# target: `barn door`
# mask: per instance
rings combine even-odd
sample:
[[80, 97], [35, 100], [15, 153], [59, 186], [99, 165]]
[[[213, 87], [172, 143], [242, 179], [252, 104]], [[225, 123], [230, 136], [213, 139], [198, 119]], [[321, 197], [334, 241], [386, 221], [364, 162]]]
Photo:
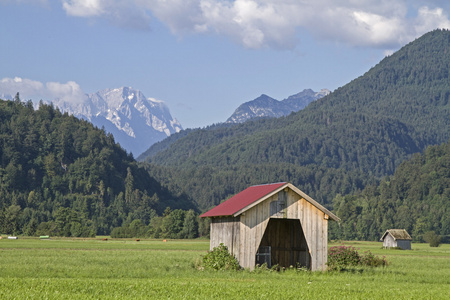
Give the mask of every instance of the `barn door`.
[[[269, 221], [258, 249], [258, 253], [267, 253], [266, 247], [270, 247], [270, 265], [275, 265], [277, 264], [283, 267], [298, 266], [311, 267], [311, 259], [305, 237], [299, 221], [298, 219], [285, 219], [271, 218]], [[263, 258], [268, 259], [269, 255], [258, 255], [257, 253], [256, 260], [257, 262]]]

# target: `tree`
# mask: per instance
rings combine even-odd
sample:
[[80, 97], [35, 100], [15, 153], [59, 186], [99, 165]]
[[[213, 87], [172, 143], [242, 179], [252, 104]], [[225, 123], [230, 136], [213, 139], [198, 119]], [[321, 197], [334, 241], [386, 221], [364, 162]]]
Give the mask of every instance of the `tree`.
[[194, 210], [190, 210], [186, 212], [185, 217], [183, 224], [183, 228], [180, 236], [181, 238], [185, 238], [192, 239], [198, 236], [198, 228], [197, 215]]
[[145, 231], [145, 226], [140, 219], [136, 219], [131, 222], [129, 226], [131, 231], [132, 232], [134, 233], [134, 237], [142, 237], [146, 234]]
[[21, 207], [17, 205], [12, 205], [7, 208], [6, 209], [3, 216], [4, 217], [3, 222], [3, 231], [8, 234], [17, 234], [21, 231], [19, 231], [18, 221], [21, 211]]
[[430, 247], [438, 247], [440, 244], [441, 240], [441, 236], [437, 235], [434, 231], [428, 231], [430, 232], [426, 232], [423, 236], [423, 238], [426, 242], [430, 244]]
[[34, 218], [33, 217], [27, 225], [25, 229], [24, 234], [28, 236], [34, 236], [36, 234], [38, 223], [36, 219]]
[[134, 187], [134, 179], [130, 167], [128, 167], [127, 170], [127, 174], [125, 180], [125, 199], [126, 203], [132, 203]]
[[58, 165], [56, 161], [53, 153], [49, 153], [44, 159], [44, 162], [46, 173], [49, 177], [53, 177], [56, 175], [56, 171], [58, 167]]
[[155, 216], [151, 218], [149, 226], [148, 235], [151, 237], [156, 238], [160, 238], [162, 233], [162, 228], [161, 230], [163, 219], [164, 218], [159, 216]]
[[14, 98], [14, 102], [16, 103], [20, 103], [21, 102], [19, 92], [17, 92]]
[[71, 222], [70, 218], [71, 212], [69, 208], [68, 208], [61, 207], [56, 210], [54, 215], [56, 228], [57, 231], [59, 236], [67, 236], [67, 237], [71, 236]]
[[161, 226], [160, 227], [161, 233], [161, 237], [166, 238], [176, 238], [175, 233], [173, 230], [173, 225], [172, 227], [173, 222], [173, 218], [171, 214], [169, 214], [162, 218]]
[[198, 216], [198, 221], [199, 227], [198, 229], [199, 237], [208, 237], [210, 233], [210, 222], [211, 222], [210, 218], [199, 218]]
[[70, 225], [70, 232], [71, 236], [76, 237], [81, 237], [83, 234], [83, 227], [80, 222], [71, 222]]

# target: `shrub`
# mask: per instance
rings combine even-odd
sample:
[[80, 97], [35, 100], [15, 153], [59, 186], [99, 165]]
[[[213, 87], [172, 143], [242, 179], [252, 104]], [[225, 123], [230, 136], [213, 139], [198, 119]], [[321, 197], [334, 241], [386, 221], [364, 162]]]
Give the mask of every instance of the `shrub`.
[[386, 257], [380, 258], [374, 255], [370, 251], [366, 251], [363, 255], [360, 255], [354, 247], [350, 246], [347, 247], [343, 245], [339, 246], [331, 247], [328, 252], [328, 260], [327, 265], [330, 270], [336, 270], [338, 271], [343, 270], [349, 267], [363, 266], [372, 267], [385, 266], [388, 264], [385, 258]]
[[212, 251], [208, 251], [208, 253], [203, 257], [202, 262], [203, 267], [207, 269], [220, 270], [239, 270], [240, 268], [239, 263], [235, 257], [230, 254], [227, 247], [221, 243], [218, 247], [214, 247]]
[[134, 231], [128, 226], [124, 226], [122, 227], [118, 227], [114, 228], [111, 232], [111, 237], [114, 238], [132, 238], [136, 236]]
[[440, 244], [441, 240], [441, 236], [437, 235], [434, 231], [430, 231], [426, 233], [425, 233], [423, 237], [424, 240], [428, 243], [429, 243], [430, 247], [438, 247]]
[[341, 270], [346, 268], [346, 267], [359, 265], [360, 261], [360, 257], [356, 249], [351, 246], [347, 247], [343, 245], [341, 246], [335, 246], [330, 248], [328, 252], [328, 260], [327, 264], [330, 270]]
[[383, 258], [380, 258], [376, 256], [369, 251], [367, 251], [360, 257], [360, 261], [361, 265], [366, 266], [374, 267], [385, 266], [387, 265], [387, 261], [385, 257], [383, 255]]

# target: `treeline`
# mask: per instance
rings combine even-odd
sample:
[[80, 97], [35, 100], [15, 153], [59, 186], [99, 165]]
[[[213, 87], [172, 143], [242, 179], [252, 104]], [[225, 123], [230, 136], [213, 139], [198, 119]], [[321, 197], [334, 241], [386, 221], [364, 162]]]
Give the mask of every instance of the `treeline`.
[[417, 154], [400, 165], [393, 176], [384, 178], [380, 184], [367, 186], [363, 191], [354, 195], [337, 196], [333, 201], [334, 212], [342, 219], [341, 225], [331, 222], [330, 231], [330, 238], [335, 239], [356, 240], [378, 240], [387, 229], [398, 228], [407, 230], [415, 241], [423, 241], [423, 235], [428, 232], [433, 231], [450, 241], [450, 142], [439, 146], [431, 146], [427, 148], [423, 155]]
[[168, 207], [162, 216], [153, 215], [148, 225], [144, 224], [141, 220], [137, 219], [128, 224], [113, 229], [111, 233], [111, 238], [131, 238], [135, 237], [158, 238], [185, 239], [191, 239], [201, 237], [209, 237], [210, 223], [210, 218], [199, 218], [199, 215], [193, 210], [184, 211], [180, 209], [172, 210]]
[[290, 182], [318, 201], [325, 204], [327, 208], [332, 209], [331, 202], [326, 199], [333, 199], [336, 194], [350, 194], [361, 190], [368, 184], [376, 184], [378, 181], [372, 177], [364, 176], [364, 172], [358, 171], [347, 172], [343, 170], [320, 167], [304, 167], [283, 163], [273, 164], [246, 164], [234, 166], [215, 167], [211, 166], [200, 166], [196, 168], [169, 167], [154, 165], [146, 166], [151, 175], [172, 191], [189, 194], [204, 211], [213, 207], [232, 196], [252, 185], [271, 182]]
[[138, 166], [132, 156], [115, 143], [113, 136], [87, 122], [62, 113], [51, 105], [41, 103], [36, 111], [30, 101], [22, 103], [17, 95], [14, 101], [0, 101], [0, 233], [34, 235], [42, 233], [49, 233], [65, 236], [83, 236], [99, 234], [109, 234], [113, 228], [138, 220], [148, 225], [153, 215], [162, 215], [166, 207], [188, 210], [197, 208], [186, 196], [179, 192], [176, 196], [163, 187], [142, 168]]

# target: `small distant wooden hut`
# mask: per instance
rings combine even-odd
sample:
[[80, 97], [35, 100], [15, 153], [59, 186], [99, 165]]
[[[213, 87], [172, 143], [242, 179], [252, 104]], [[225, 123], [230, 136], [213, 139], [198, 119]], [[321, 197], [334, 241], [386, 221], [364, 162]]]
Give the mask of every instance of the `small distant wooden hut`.
[[271, 184], [252, 186], [248, 188], [200, 216], [211, 218], [210, 245], [211, 250], [223, 243], [237, 259], [242, 267], [252, 269], [258, 264], [266, 263], [269, 267], [276, 264], [283, 267], [296, 266], [300, 265], [312, 270], [325, 270], [327, 259], [328, 219], [339, 221], [339, 218], [296, 187], [289, 183], [283, 182]]
[[398, 247], [404, 250], [411, 250], [411, 242], [412, 238], [411, 237], [405, 229], [389, 229], [384, 233], [380, 240], [381, 241], [383, 241], [383, 247], [386, 248]]

